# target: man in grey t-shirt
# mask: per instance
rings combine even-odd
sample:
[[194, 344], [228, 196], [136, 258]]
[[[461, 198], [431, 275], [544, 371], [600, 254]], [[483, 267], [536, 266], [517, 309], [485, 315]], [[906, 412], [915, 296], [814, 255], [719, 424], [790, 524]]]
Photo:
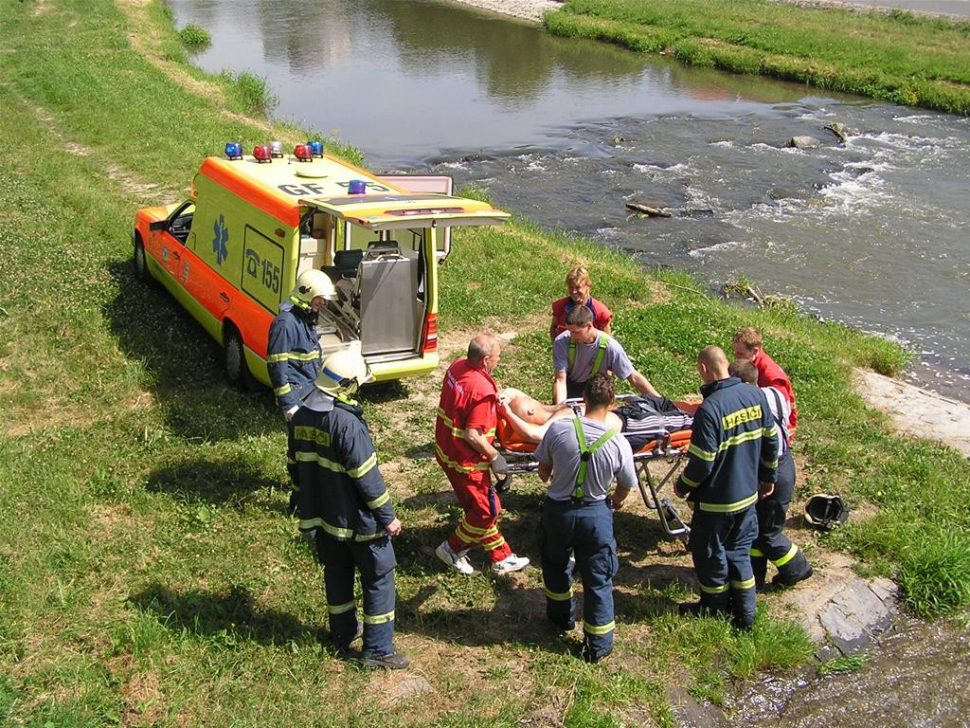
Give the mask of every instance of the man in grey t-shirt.
[[557, 336], [553, 343], [553, 358], [555, 373], [553, 401], [556, 405], [567, 398], [575, 398], [582, 395], [585, 382], [593, 375], [602, 372], [611, 372], [619, 378], [627, 381], [642, 394], [659, 395], [647, 379], [635, 369], [623, 348], [612, 336], [594, 328], [592, 314], [587, 307], [576, 307], [567, 315], [566, 322], [567, 331]]
[[[615, 398], [613, 380], [607, 373], [601, 373], [588, 378], [583, 395], [587, 410], [584, 417], [559, 420], [552, 423], [536, 450], [539, 478], [548, 485], [539, 531], [548, 618], [567, 632], [575, 626], [570, 553], [573, 552], [584, 583], [584, 659], [596, 663], [612, 651], [615, 626], [612, 589], [618, 563], [611, 508], [618, 510], [637, 482], [631, 446], [621, 434], [607, 429], [605, 419]], [[609, 491], [614, 478], [617, 482], [616, 490], [611, 497]]]

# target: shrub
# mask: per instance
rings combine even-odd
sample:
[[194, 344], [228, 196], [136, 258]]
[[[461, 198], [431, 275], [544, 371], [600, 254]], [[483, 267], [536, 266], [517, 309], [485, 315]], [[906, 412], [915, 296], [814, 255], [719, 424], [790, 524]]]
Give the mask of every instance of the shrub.
[[208, 45], [211, 40], [211, 34], [204, 28], [195, 24], [188, 24], [178, 32], [178, 37], [184, 45], [190, 48], [197, 49]]
[[278, 101], [278, 97], [271, 92], [267, 79], [246, 71], [236, 74], [228, 73], [224, 75], [233, 86], [237, 96], [248, 112], [253, 112], [264, 115], [274, 107]]

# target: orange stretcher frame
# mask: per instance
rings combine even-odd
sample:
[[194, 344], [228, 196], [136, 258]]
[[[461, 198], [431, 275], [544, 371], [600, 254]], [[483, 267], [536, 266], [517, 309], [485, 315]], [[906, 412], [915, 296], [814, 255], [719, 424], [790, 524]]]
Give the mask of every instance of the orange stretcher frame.
[[[692, 430], [681, 430], [655, 438], [633, 454], [639, 491], [646, 507], [657, 512], [662, 529], [667, 536], [680, 539], [686, 547], [691, 529], [667, 498], [659, 496], [659, 491], [676, 475], [685, 461], [692, 434]], [[537, 444], [523, 441], [517, 434], [509, 422], [500, 413], [496, 432], [496, 445], [508, 462], [510, 475], [535, 473], [539, 467], [534, 455]], [[659, 478], [650, 472], [649, 466], [650, 462], [663, 462], [667, 467]], [[698, 405], [678, 402], [677, 405], [688, 411], [694, 411]], [[578, 400], [567, 400], [575, 409], [582, 402]]]

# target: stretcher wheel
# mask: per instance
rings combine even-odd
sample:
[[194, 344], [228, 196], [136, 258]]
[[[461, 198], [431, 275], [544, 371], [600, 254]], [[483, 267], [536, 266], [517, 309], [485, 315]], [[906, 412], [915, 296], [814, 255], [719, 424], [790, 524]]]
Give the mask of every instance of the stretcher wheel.
[[507, 473], [504, 478], [496, 480], [494, 487], [497, 493], [502, 494], [507, 493], [511, 489], [512, 479], [512, 475]]

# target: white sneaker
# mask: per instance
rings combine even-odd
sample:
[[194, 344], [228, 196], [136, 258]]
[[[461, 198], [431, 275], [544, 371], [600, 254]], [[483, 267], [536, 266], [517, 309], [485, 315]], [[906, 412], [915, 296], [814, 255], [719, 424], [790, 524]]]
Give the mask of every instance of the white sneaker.
[[498, 562], [492, 564], [492, 570], [498, 574], [506, 574], [522, 570], [529, 565], [530, 561], [528, 557], [519, 557], [513, 554]]
[[470, 563], [465, 555], [460, 555], [454, 552], [446, 540], [437, 547], [435, 552], [439, 559], [447, 565], [452, 567], [464, 575], [472, 575], [476, 573], [475, 569]]

